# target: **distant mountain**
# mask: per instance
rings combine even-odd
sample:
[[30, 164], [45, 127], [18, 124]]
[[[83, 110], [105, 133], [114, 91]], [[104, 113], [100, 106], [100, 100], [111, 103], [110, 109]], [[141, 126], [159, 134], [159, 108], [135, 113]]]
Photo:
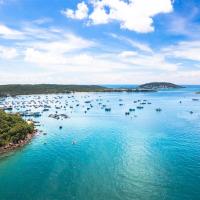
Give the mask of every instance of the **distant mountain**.
[[149, 89], [153, 90], [166, 89], [174, 89], [183, 88], [183, 87], [172, 83], [166, 82], [153, 82], [149, 83], [143, 84], [138, 87], [140, 89]]

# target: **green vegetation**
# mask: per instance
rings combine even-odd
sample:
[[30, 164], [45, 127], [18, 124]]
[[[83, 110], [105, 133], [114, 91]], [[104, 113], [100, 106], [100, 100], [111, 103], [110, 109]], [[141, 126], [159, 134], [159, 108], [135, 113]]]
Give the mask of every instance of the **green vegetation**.
[[104, 91], [105, 88], [100, 86], [92, 85], [65, 85], [47, 84], [42, 84], [32, 85], [26, 84], [28, 85], [0, 85], [0, 96], [5, 96], [9, 95], [13, 96], [20, 95], [42, 94], [50, 94], [59, 93], [78, 92], [100, 92]]
[[34, 129], [34, 128], [33, 124], [29, 124], [18, 115], [16, 114], [10, 114], [3, 112], [5, 111], [0, 110], [0, 147], [4, 146], [10, 143], [17, 144], [19, 141], [24, 140], [29, 133], [33, 133]]
[[174, 89], [183, 88], [183, 87], [172, 83], [166, 82], [150, 82], [152, 83], [147, 83], [139, 86], [138, 88], [141, 89], [151, 89], [155, 90], [164, 89]]
[[56, 94], [60, 93], [79, 92], [154, 92], [160, 89], [183, 88], [182, 87], [171, 83], [163, 82], [151, 82], [153, 83], [148, 83], [138, 86], [140, 87], [134, 88], [109, 88], [101, 86], [95, 85], [67, 85], [47, 84], [39, 84], [33, 85], [29, 84], [21, 85], [23, 84], [4, 85], [0, 85], [0, 97], [7, 96], [25, 95], [40, 94]]

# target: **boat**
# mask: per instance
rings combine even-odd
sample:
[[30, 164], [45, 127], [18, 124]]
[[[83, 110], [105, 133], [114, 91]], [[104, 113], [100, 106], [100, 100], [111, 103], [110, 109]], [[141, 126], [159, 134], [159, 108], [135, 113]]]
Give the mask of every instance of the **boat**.
[[143, 109], [145, 107], [141, 106], [137, 106], [137, 109]]
[[160, 108], [156, 108], [156, 109], [157, 112], [161, 112], [163, 110]]
[[43, 111], [44, 112], [49, 111], [49, 109], [48, 108], [44, 108]]
[[35, 112], [31, 114], [34, 116], [32, 117], [40, 117], [41, 115], [41, 113], [39, 112]]
[[106, 113], [107, 112], [110, 112], [111, 110], [111, 108], [105, 108]]
[[11, 106], [5, 106], [4, 108], [5, 112], [7, 110], [8, 111], [12, 111], [13, 109], [13, 107]]

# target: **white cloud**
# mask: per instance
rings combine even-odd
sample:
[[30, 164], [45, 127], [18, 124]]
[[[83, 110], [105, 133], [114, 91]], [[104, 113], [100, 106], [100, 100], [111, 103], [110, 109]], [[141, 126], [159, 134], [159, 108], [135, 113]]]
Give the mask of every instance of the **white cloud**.
[[25, 55], [25, 61], [38, 64], [39, 65], [60, 65], [65, 63], [65, 58], [61, 55], [56, 55], [48, 52], [44, 52], [37, 50], [36, 50], [33, 48], [28, 48], [27, 50], [26, 48]]
[[44, 51], [47, 51], [55, 53], [55, 54], [60, 53], [64, 53], [71, 52], [75, 50], [80, 50], [89, 48], [95, 46], [96, 44], [92, 41], [87, 40], [70, 33], [71, 34], [66, 34], [62, 35], [62, 39], [53, 40], [49, 41], [42, 41], [30, 43], [30, 45], [34, 48]]
[[73, 54], [78, 55], [79, 55], [82, 50], [84, 50], [98, 45], [95, 42], [87, 40], [70, 33], [71, 34], [64, 34], [61, 39], [57, 40], [45, 41], [41, 41], [29, 42], [25, 44], [25, 61], [35, 63], [39, 65], [65, 65], [74, 62], [75, 64], [78, 60], [78, 62], [83, 61], [83, 57], [77, 56], [73, 60]]
[[43, 18], [39, 18], [32, 21], [32, 23], [34, 23], [40, 25], [49, 23], [53, 21], [53, 19], [52, 18], [44, 17]]
[[12, 84], [10, 83], [16, 84], [20, 84], [24, 83], [29, 84], [38, 84], [38, 79], [40, 83], [55, 83], [59, 81], [57, 78], [56, 80], [54, 74], [47, 72], [40, 73], [42, 72], [33, 73], [33, 72], [31, 73], [19, 71], [14, 71], [16, 72], [1, 72], [0, 75], [0, 84]]
[[149, 55], [139, 53], [135, 51], [123, 51], [119, 53], [92, 53], [90, 50], [90, 53], [72, 52], [64, 53], [60, 51], [51, 51], [51, 49], [45, 51], [40, 49], [28, 48], [25, 52], [25, 61], [30, 63], [34, 63], [43, 67], [48, 68], [64, 69], [69, 72], [69, 71], [86, 72], [90, 73], [95, 72], [113, 72], [111, 73], [119, 72], [123, 73], [123, 71], [130, 71], [128, 72], [137, 71], [144, 71], [144, 73], [148, 71], [162, 71], [169, 72], [178, 70], [179, 65], [168, 62], [162, 54], [152, 53]]
[[[40, 82], [49, 83], [65, 83], [88, 84], [115, 83], [141, 83], [145, 81], [170, 81], [180, 83], [198, 83], [200, 71], [197, 67], [186, 68], [182, 60], [186, 58], [191, 60], [198, 64], [200, 61], [198, 54], [200, 51], [200, 42], [196, 41], [184, 42], [155, 51], [148, 44], [136, 41], [130, 38], [111, 34], [113, 40], [109, 44], [103, 42], [100, 44], [92, 39], [87, 39], [66, 31], [66, 30], [49, 27], [48, 29], [29, 25], [20, 30], [23, 34], [24, 38], [19, 41], [6, 41], [9, 46], [0, 46], [0, 83], [30, 83], [36, 83]], [[120, 40], [125, 45], [121, 48], [116, 48]], [[181, 61], [175, 61], [179, 57]], [[6, 79], [2, 76], [7, 74]], [[24, 80], [22, 74], [26, 76]], [[43, 35], [46, 37], [39, 37]], [[109, 46], [109, 52], [107, 50]]]
[[0, 46], [0, 58], [3, 59], [7, 59], [5, 60], [9, 59], [13, 59], [17, 57], [18, 55], [17, 50], [15, 48], [11, 48], [2, 46]]
[[110, 35], [114, 38], [122, 41], [126, 43], [127, 43], [133, 47], [145, 52], [153, 52], [153, 51], [149, 45], [141, 42], [136, 41], [126, 37], [117, 35], [112, 33], [110, 34], [108, 35]]
[[0, 24], [0, 37], [6, 39], [19, 39], [23, 37], [23, 33], [19, 31], [12, 29], [8, 27], [3, 24]]
[[173, 8], [173, 4], [171, 0], [131, 0], [127, 1], [119, 0], [91, 0], [90, 3], [92, 7], [92, 12], [88, 15], [88, 5], [84, 2], [78, 4], [78, 8], [74, 11], [68, 8], [64, 13], [67, 17], [75, 19], [87, 19], [89, 24], [94, 25], [102, 24], [106, 24], [110, 22], [117, 21], [119, 22], [122, 29], [126, 29], [137, 32], [141, 33], [145, 33], [154, 31], [153, 21], [153, 17], [158, 14], [163, 13], [167, 13], [172, 12]]
[[172, 57], [178, 58], [181, 59], [186, 59], [194, 61], [200, 62], [200, 58], [199, 54], [200, 50], [200, 41], [189, 41], [185, 42], [181, 42], [176, 45], [173, 45], [169, 47], [163, 49], [163, 51], [167, 56]]
[[138, 53], [134, 51], [124, 51], [120, 53], [119, 56], [126, 59], [127, 58], [133, 57], [138, 55]]
[[119, 54], [119, 57], [122, 57], [121, 62], [123, 62], [130, 66], [134, 66], [134, 69], [144, 70], [145, 71], [149, 70], [164, 71], [176, 71], [178, 68], [179, 64], [174, 64], [167, 61], [164, 55], [155, 53], [150, 54], [152, 55], [147, 55], [129, 51], [126, 51]]
[[25, 57], [24, 60], [27, 62], [35, 63], [41, 66], [46, 66], [48, 67], [49, 65], [54, 66], [71, 65], [79, 63], [86, 64], [89, 62], [88, 57], [84, 56], [81, 52], [97, 45], [96, 43], [90, 40], [84, 39], [75, 35], [71, 33], [67, 34], [62, 35], [62, 39], [57, 40], [45, 41], [38, 41], [25, 43], [25, 49], [24, 53]]
[[[52, 27], [44, 28], [38, 26], [37, 22], [36, 22], [30, 21], [32, 22], [24, 22], [21, 27], [18, 27], [18, 29], [11, 28], [4, 24], [0, 24], [0, 38], [10, 40], [16, 40], [25, 41], [25, 40], [29, 41], [33, 39], [37, 40], [38, 39], [48, 39], [53, 40], [51, 39], [59, 38], [64, 35], [67, 31]], [[42, 23], [42, 18], [41, 21], [38, 23]]]
[[67, 9], [63, 11], [61, 11], [61, 13], [68, 17], [73, 19], [77, 19], [81, 20], [87, 17], [88, 17], [88, 7], [86, 3], [84, 2], [80, 2], [82, 3], [78, 3], [77, 6], [77, 10], [73, 11], [72, 9]]

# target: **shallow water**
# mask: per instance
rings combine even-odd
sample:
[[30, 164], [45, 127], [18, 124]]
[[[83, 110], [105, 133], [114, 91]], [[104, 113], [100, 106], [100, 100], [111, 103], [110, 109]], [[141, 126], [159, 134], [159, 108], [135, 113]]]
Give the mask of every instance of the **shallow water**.
[[[58, 110], [59, 113], [65, 113], [69, 115], [70, 119], [58, 120], [47, 117], [51, 113], [55, 113], [54, 109], [44, 113], [41, 118], [36, 118], [43, 124], [39, 128], [48, 135], [39, 134], [31, 142], [23, 148], [0, 157], [0, 200], [7, 200], [74, 200], [131, 200], [135, 199], [144, 200], [196, 200], [200, 199], [200, 101], [192, 101], [192, 98], [200, 97], [193, 92], [199, 89], [191, 87], [185, 89], [166, 91], [155, 93], [80, 93], [74, 94], [74, 98], [67, 98], [71, 95], [62, 95], [61, 105], [67, 100], [70, 105], [76, 105], [75, 99], [81, 103], [79, 107]], [[140, 103], [134, 104], [133, 100], [144, 99], [153, 104], [144, 105], [144, 109], [133, 112], [129, 116], [125, 116], [125, 112], [130, 108], [135, 108]], [[93, 108], [85, 114], [84, 100], [92, 100]], [[111, 112], [105, 112], [98, 103], [101, 95], [102, 102], [111, 108]], [[156, 112], [155, 108], [161, 108], [163, 112]], [[49, 95], [50, 100], [56, 95]], [[189, 111], [195, 112], [191, 115]], [[33, 99], [33, 96], [26, 99]], [[41, 95], [41, 99], [46, 97]], [[119, 99], [124, 100], [119, 103]], [[118, 105], [123, 102], [123, 106]], [[64, 127], [59, 130], [59, 126]], [[89, 97], [84, 98], [87, 94]], [[19, 100], [25, 97], [20, 97]]]

